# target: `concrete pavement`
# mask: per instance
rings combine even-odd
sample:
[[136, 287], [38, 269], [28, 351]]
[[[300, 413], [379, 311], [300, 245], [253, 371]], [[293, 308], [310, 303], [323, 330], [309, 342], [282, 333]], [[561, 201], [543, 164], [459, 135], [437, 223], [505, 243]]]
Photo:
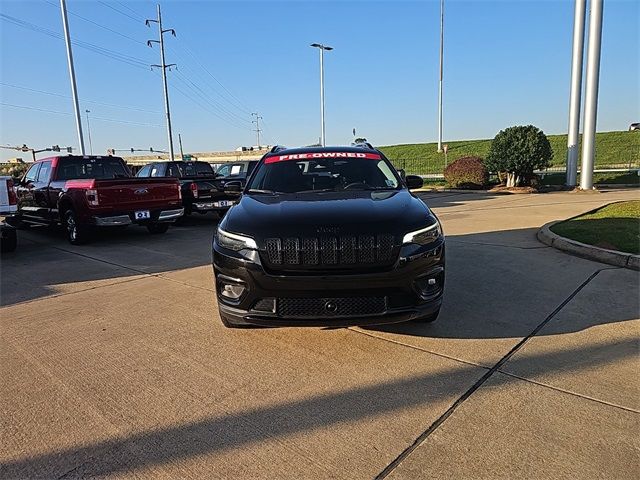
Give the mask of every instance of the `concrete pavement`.
[[215, 219], [197, 216], [163, 236], [149, 236], [145, 229], [129, 228], [82, 247], [68, 246], [60, 234], [42, 228], [20, 233], [18, 252], [2, 257], [0, 356], [2, 425], [0, 448], [0, 478], [79, 478], [88, 476], [186, 478], [504, 478], [637, 478], [640, 473], [637, 434], [639, 420], [638, 273], [566, 255], [536, 241], [536, 228], [549, 221], [568, 217], [612, 201], [638, 197], [637, 191], [618, 191], [594, 195], [571, 194], [509, 195], [438, 193], [421, 195], [440, 217], [448, 237], [446, 298], [440, 319], [433, 325], [399, 325], [382, 328], [226, 330], [216, 316], [210, 264], [210, 245]]

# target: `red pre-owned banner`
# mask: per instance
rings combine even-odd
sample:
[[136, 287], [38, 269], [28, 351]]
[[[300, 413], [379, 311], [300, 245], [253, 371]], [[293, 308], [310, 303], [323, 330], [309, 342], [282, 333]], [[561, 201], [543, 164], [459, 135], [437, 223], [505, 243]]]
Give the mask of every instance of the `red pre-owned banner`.
[[357, 158], [366, 159], [381, 160], [381, 156], [379, 154], [359, 152], [314, 152], [312, 153], [305, 153], [284, 155], [267, 157], [265, 160], [265, 164], [283, 161], [307, 160], [333, 158]]

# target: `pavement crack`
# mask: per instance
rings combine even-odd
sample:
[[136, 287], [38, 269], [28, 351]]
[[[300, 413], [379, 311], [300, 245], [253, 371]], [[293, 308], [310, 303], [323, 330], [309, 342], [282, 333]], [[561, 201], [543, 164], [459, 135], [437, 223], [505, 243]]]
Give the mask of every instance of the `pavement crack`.
[[564, 389], [545, 383], [540, 382], [505, 371], [500, 369], [501, 374], [509, 376], [530, 383], [562, 393], [568, 394], [576, 397], [619, 409], [633, 413], [640, 414], [640, 411], [611, 402], [568, 390]]
[[431, 354], [454, 361], [462, 363], [468, 365], [484, 369], [488, 369], [489, 367], [479, 364], [462, 359], [446, 355], [441, 353], [428, 350], [424, 348], [377, 335], [361, 330], [356, 327], [349, 327], [348, 330], [386, 342], [398, 345], [425, 353]]
[[610, 268], [597, 269], [584, 281], [564, 300], [529, 334], [521, 340], [477, 381], [465, 392], [437, 419], [390, 463], [374, 478], [380, 480], [385, 478], [390, 474], [414, 451], [425, 442], [428, 437], [454, 413], [457, 408], [461, 405], [505, 364], [517, 352], [546, 325], [583, 289], [603, 270], [609, 270]]

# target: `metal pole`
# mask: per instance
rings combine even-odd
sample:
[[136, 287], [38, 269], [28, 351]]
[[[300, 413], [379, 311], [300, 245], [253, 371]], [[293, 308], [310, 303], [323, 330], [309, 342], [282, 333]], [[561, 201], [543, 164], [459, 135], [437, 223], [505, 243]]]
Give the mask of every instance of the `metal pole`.
[[181, 139], [181, 135], [180, 133], [178, 134], [179, 140], [179, 146], [180, 150], [181, 160], [184, 161], [184, 159], [183, 148]]
[[251, 115], [256, 117], [256, 119], [251, 122], [256, 124], [256, 128], [255, 130], [257, 134], [257, 146], [259, 150], [260, 148], [260, 134], [261, 130], [259, 127], [259, 120], [263, 118], [256, 112], [252, 112]]
[[86, 112], [87, 124], [88, 137], [90, 149], [90, 154], [93, 155], [92, 144], [91, 133], [89, 119], [89, 115], [90, 111], [87, 109], [84, 111]]
[[61, 11], [62, 15], [63, 27], [65, 38], [71, 86], [75, 117], [76, 121], [77, 132], [81, 154], [84, 156], [86, 154], [85, 149], [82, 129], [80, 112], [77, 91], [74, 67], [70, 37], [65, 0], [60, 0]]
[[575, 0], [574, 22], [570, 93], [568, 134], [567, 149], [566, 174], [566, 185], [570, 187], [575, 187], [577, 180], [577, 168], [579, 152], [579, 134], [582, 79], [584, 40], [586, 0]]
[[593, 190], [593, 174], [595, 155], [595, 142], [597, 110], [602, 30], [603, 0], [591, 0], [590, 10], [585, 89], [584, 126], [582, 149], [582, 159], [580, 185], [581, 190]]
[[162, 73], [164, 93], [165, 107], [167, 123], [170, 161], [175, 161], [174, 152], [171, 122], [169, 101], [166, 71], [167, 67], [165, 60], [163, 29], [162, 28], [161, 11], [160, 4], [157, 4], [157, 10], [158, 22], [160, 42]]
[[320, 86], [321, 108], [321, 144], [323, 147], [326, 145], [325, 130], [325, 123], [324, 90], [324, 66], [323, 61], [324, 47], [320, 47]]
[[443, 124], [443, 110], [442, 106], [443, 90], [443, 42], [444, 38], [443, 34], [444, 28], [444, 0], [441, 0], [440, 5], [440, 50], [439, 54], [440, 58], [439, 71], [439, 82], [438, 105], [438, 140], [437, 151], [438, 153], [442, 152]]

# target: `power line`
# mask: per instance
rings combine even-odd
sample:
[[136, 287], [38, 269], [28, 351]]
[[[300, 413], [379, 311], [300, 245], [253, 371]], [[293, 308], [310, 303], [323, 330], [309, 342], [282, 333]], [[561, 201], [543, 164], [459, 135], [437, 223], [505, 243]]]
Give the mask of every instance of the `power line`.
[[98, 3], [102, 4], [102, 5], [115, 11], [139, 24], [141, 20], [140, 18], [136, 18], [118, 9], [112, 5], [103, 1], [98, 1]]
[[174, 84], [173, 87], [185, 97], [187, 98], [204, 110], [226, 123], [239, 129], [246, 130], [247, 127], [241, 125], [228, 118], [221, 116], [220, 113], [212, 109], [210, 103], [205, 100], [201, 95], [187, 84], [179, 77], [174, 77], [178, 80], [187, 88], [192, 92], [199, 96], [202, 100], [198, 100]]
[[[94, 52], [107, 57], [130, 65], [139, 68], [148, 69], [148, 63], [144, 60], [117, 52], [88, 42], [75, 40], [71, 43], [77, 46]], [[64, 41], [64, 37], [59, 33], [20, 19], [4, 14], [0, 13], [0, 19], [21, 27]]]
[[[132, 110], [156, 114], [160, 114], [162, 112], [132, 106], [128, 106], [116, 104], [101, 102], [90, 100], [82, 99], [82, 103], [90, 103], [96, 105]], [[26, 87], [0, 82], [0, 85], [32, 92], [42, 94], [64, 98], [72, 98], [68, 95], [51, 92], [44, 91]]]
[[196, 55], [188, 46], [184, 41], [179, 39], [179, 42], [184, 49], [196, 62], [216, 83], [222, 87], [227, 94], [232, 98], [236, 100], [237, 104], [236, 106], [247, 114], [251, 113], [250, 109], [221, 83], [204, 65], [199, 59]]
[[[145, 45], [144, 41], [136, 39], [133, 37], [126, 35], [121, 32], [117, 31], [88, 18], [74, 12], [67, 10], [70, 14], [83, 20], [94, 25], [127, 39], [132, 41], [139, 45], [144, 46]], [[49, 0], [45, 0], [45, 2], [51, 5], [56, 8], [58, 8], [57, 4]]]
[[250, 123], [250, 121], [240, 116], [235, 113], [228, 110], [223, 106], [208, 96], [208, 94], [204, 91], [196, 84], [187, 77], [183, 76], [177, 69], [176, 74], [180, 77], [181, 81], [185, 82], [192, 86], [197, 92], [196, 93], [200, 96], [206, 101], [215, 109], [219, 109], [221, 113], [227, 114], [227, 116], [235, 121], [240, 121]]
[[[20, 105], [1, 102], [0, 101], [0, 105], [8, 107], [17, 108], [42, 112], [47, 113], [65, 115], [74, 115], [70, 112], [65, 112], [24, 105]], [[124, 120], [114, 119], [106, 117], [102, 117], [92, 116], [92, 119], [105, 121], [115, 123], [127, 124], [134, 125], [156, 127], [163, 127], [163, 125], [147, 123]]]

